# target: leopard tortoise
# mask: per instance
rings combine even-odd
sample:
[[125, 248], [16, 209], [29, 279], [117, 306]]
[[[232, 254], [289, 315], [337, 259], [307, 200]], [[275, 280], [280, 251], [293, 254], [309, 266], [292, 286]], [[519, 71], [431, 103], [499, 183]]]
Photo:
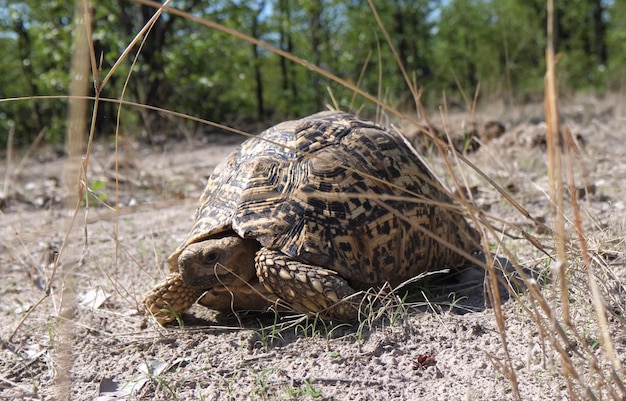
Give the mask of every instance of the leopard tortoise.
[[278, 301], [301, 313], [318, 313], [325, 318], [351, 322], [357, 318], [362, 290], [380, 286], [387, 282], [393, 286], [426, 271], [445, 268], [458, 268], [467, 263], [465, 257], [450, 249], [450, 245], [471, 254], [479, 249], [480, 235], [465, 220], [459, 208], [454, 206], [435, 178], [401, 136], [376, 124], [342, 112], [321, 112], [299, 120], [283, 122], [246, 141], [214, 170], [200, 199], [192, 229], [183, 242], [168, 258], [170, 275], [143, 299], [144, 306], [162, 325], [175, 319], [175, 314], [185, 312], [194, 302], [219, 311], [263, 309]]

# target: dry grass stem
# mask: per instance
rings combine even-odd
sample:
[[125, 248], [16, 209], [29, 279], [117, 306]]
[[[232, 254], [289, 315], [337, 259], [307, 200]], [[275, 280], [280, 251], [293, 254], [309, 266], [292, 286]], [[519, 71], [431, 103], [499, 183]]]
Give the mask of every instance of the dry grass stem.
[[554, 50], [554, 7], [553, 0], [548, 0], [547, 38], [546, 61], [547, 70], [545, 80], [545, 100], [547, 131], [546, 135], [547, 145], [550, 198], [552, 202], [552, 214], [554, 218], [554, 227], [558, 273], [561, 290], [561, 300], [564, 318], [567, 325], [571, 325], [566, 272], [567, 268], [565, 243], [566, 239], [566, 233], [563, 203], [563, 191], [561, 161], [561, 140], [558, 105], [558, 96], [556, 76], [556, 64]]
[[574, 220], [574, 228], [577, 234], [582, 261], [587, 274], [588, 285], [591, 291], [592, 299], [598, 325], [599, 337], [602, 338], [602, 348], [612, 365], [614, 370], [619, 372], [623, 369], [620, 362], [616, 356], [608, 325], [607, 316], [607, 312], [604, 299], [599, 290], [592, 262], [590, 256], [584, 231], [582, 227], [582, 223], [574, 178], [573, 164], [572, 159], [574, 156], [572, 151], [575, 147], [571, 134], [568, 128], [564, 126], [563, 133], [563, 138], [565, 142], [564, 150], [566, 151], [564, 155], [570, 198]]
[[8, 192], [9, 190], [13, 172], [13, 140], [15, 131], [14, 130], [14, 125], [11, 125], [8, 135], [7, 140], [6, 168], [3, 186], [2, 194], [0, 196], [3, 198], [8, 196]]
[[[64, 175], [66, 188], [69, 195], [66, 199], [65, 204], [69, 208], [80, 202], [82, 193], [80, 183], [87, 171], [81, 169], [80, 158], [82, 154], [84, 145], [87, 110], [87, 102], [79, 98], [88, 95], [90, 65], [85, 61], [89, 59], [89, 48], [88, 34], [86, 27], [90, 19], [85, 17], [89, 11], [88, 4], [81, 0], [77, 0], [75, 11], [75, 25], [72, 54], [70, 94], [74, 99], [70, 100], [68, 107], [68, 126], [66, 138], [66, 151], [68, 156], [64, 166]], [[61, 309], [59, 315], [59, 337], [56, 346], [56, 360], [58, 364], [58, 373], [55, 381], [57, 400], [69, 400], [71, 383], [70, 372], [73, 361], [72, 347], [74, 342], [74, 315], [76, 311], [76, 290], [74, 266], [64, 265], [70, 269], [64, 269], [62, 280]], [[73, 217], [67, 227], [67, 233], [73, 232], [74, 221]], [[76, 175], [82, 172], [81, 176]]]

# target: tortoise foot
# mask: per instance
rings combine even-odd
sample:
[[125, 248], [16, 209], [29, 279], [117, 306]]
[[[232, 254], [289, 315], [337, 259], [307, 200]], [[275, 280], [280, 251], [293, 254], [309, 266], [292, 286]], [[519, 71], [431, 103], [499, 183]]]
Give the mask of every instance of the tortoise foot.
[[178, 316], [189, 309], [203, 293], [204, 291], [190, 287], [184, 283], [179, 273], [172, 273], [163, 281], [154, 287], [149, 294], [145, 296], [142, 302], [147, 314], [153, 316], [162, 326], [177, 319]]

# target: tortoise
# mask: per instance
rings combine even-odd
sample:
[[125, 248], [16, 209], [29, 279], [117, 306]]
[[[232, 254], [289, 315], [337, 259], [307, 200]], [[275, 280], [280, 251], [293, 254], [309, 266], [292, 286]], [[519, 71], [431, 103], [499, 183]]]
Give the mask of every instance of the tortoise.
[[298, 120], [283, 122], [247, 140], [215, 168], [199, 201], [192, 230], [168, 259], [170, 275], [145, 297], [142, 305], [163, 325], [196, 303], [218, 311], [261, 310], [280, 301], [297, 312], [314, 313], [329, 320], [352, 321], [357, 319], [363, 290], [388, 284], [395, 286], [423, 272], [446, 268], [457, 269], [467, 264], [466, 256], [480, 250], [480, 234], [465, 220], [461, 208], [454, 206], [442, 186], [401, 135], [345, 112], [325, 111]]

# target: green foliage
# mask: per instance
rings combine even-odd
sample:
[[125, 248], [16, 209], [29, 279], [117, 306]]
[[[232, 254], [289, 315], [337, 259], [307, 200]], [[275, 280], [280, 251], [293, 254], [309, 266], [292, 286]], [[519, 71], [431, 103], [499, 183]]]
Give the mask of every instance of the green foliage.
[[[0, 9], [3, 10], [0, 20], [0, 36], [3, 47], [3, 63], [0, 63], [0, 98], [24, 97], [40, 95], [66, 95], [67, 89], [72, 27], [66, 16], [73, 14], [73, 4], [60, 1], [46, 2], [46, 6], [42, 7], [41, 3], [32, 0], [19, 2], [0, 0]], [[48, 128], [48, 137], [59, 139], [63, 134], [65, 107], [63, 102], [55, 101], [37, 101], [27, 100], [0, 104], [0, 144], [5, 145], [9, 125], [14, 124], [16, 132], [16, 145], [24, 145], [30, 142], [44, 127]]]
[[[219, 31], [207, 28], [189, 20], [165, 12], [137, 47], [119, 65], [101, 95], [156, 106], [220, 122], [239, 124], [246, 121], [275, 120], [312, 113], [330, 103], [329, 88], [340, 107], [358, 109], [365, 103], [349, 91], [292, 62]], [[389, 0], [374, 2], [383, 25], [411, 80], [424, 90], [424, 101], [439, 104], [443, 90], [451, 101], [462, 103], [461, 90], [471, 98], [479, 85], [481, 95], [503, 96], [509, 100], [523, 101], [543, 90], [546, 4], [544, 0]], [[227, 1], [180, 0], [176, 7], [259, 39], [316, 65], [401, 108], [412, 108], [412, 98], [393, 53], [366, 0], [303, 0], [296, 3], [287, 0]], [[17, 145], [26, 145], [45, 127], [48, 141], [61, 141], [65, 132], [66, 104], [64, 100], [32, 100], [30, 96], [67, 95], [74, 23], [74, 4], [66, 1], [0, 0], [0, 46], [4, 49], [0, 72], [0, 98], [24, 97], [22, 101], [0, 102], [0, 146], [4, 146], [10, 125], [15, 125]], [[560, 87], [572, 90], [606, 90], [623, 84], [626, 53], [626, 5], [622, 2], [595, 0], [557, 2], [555, 44], [562, 57], [559, 66]], [[122, 53], [156, 10], [127, 0], [115, 2], [91, 2], [94, 51], [103, 77], [109, 72]], [[149, 137], [155, 132], [175, 134], [180, 124], [152, 111], [126, 108], [122, 120], [126, 132], [140, 132]], [[96, 129], [98, 135], [113, 134], [119, 106], [101, 102]]]
[[609, 57], [607, 65], [607, 86], [622, 88], [626, 83], [626, 2], [622, 1], [615, 1], [610, 10], [608, 16], [607, 45], [607, 49]]
[[493, 91], [495, 86], [502, 82], [501, 41], [492, 13], [488, 12], [488, 2], [479, 0], [455, 0], [450, 2], [449, 6], [441, 12], [441, 20], [446, 22], [439, 25], [436, 45], [434, 49], [435, 61], [437, 65], [437, 82], [445, 90], [454, 93], [457, 85], [471, 96], [480, 83], [486, 91]]

